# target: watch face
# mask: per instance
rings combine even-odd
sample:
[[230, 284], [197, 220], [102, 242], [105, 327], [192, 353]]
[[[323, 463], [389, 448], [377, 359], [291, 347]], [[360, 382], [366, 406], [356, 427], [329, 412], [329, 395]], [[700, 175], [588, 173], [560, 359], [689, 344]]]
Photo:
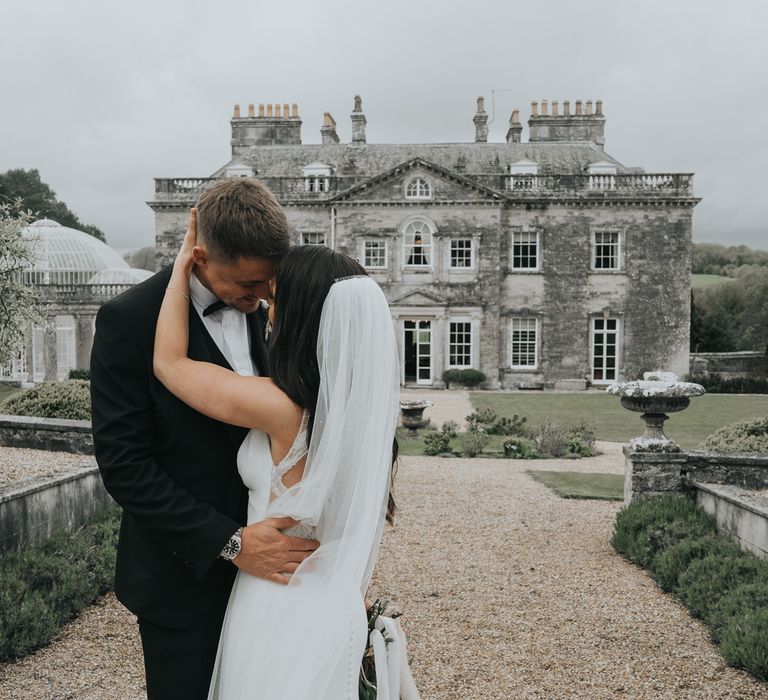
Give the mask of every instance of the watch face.
[[222, 551], [223, 556], [230, 559], [234, 558], [238, 554], [240, 550], [240, 543], [239, 538], [231, 537], [225, 546]]

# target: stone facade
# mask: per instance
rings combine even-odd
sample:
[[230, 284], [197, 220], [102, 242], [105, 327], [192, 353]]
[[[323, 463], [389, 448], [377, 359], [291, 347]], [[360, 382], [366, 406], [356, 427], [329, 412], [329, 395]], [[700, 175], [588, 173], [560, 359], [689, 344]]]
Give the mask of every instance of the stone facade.
[[696, 203], [690, 174], [651, 174], [625, 166], [605, 152], [603, 104], [577, 101], [572, 114], [569, 102], [532, 104], [529, 142], [522, 142], [518, 110], [512, 114], [506, 143], [487, 143], [487, 115], [481, 98], [474, 116], [475, 141], [456, 144], [368, 144], [361, 99], [357, 98], [351, 116], [353, 143], [340, 144], [334, 118], [325, 113], [319, 144], [301, 144], [298, 109], [275, 106], [249, 107], [246, 119], [237, 107], [232, 122], [232, 160], [206, 179], [157, 179], [152, 207], [156, 216], [156, 244], [160, 261], [171, 263], [186, 226], [187, 211], [204, 189], [222, 177], [255, 176], [262, 179], [283, 203], [297, 243], [322, 243], [360, 259], [387, 294], [399, 339], [403, 384], [442, 386], [441, 373], [447, 368], [475, 368], [486, 374], [490, 388], [599, 386], [661, 368], [685, 375], [688, 371], [692, 210]]

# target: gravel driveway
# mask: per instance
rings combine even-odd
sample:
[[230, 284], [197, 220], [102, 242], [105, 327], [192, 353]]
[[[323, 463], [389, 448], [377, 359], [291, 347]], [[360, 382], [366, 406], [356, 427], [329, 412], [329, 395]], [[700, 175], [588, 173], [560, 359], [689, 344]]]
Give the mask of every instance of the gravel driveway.
[[[482, 459], [470, 460], [412, 457], [403, 459], [396, 484], [400, 511], [396, 527], [387, 529], [374, 585], [375, 594], [393, 599], [404, 612], [402, 623], [408, 634], [414, 674], [425, 700], [562, 699], [569, 698], [602, 699], [768, 698], [768, 685], [725, 665], [700, 622], [691, 619], [684, 608], [658, 589], [646, 573], [615, 555], [608, 542], [618, 502], [559, 499], [524, 473], [527, 468], [622, 472], [620, 445], [607, 443], [604, 456], [586, 460], [553, 460], [529, 462]], [[142, 667], [135, 623], [109, 595], [68, 626], [59, 640], [34, 656], [17, 663], [0, 665], [0, 697], [22, 700], [142, 699]]]

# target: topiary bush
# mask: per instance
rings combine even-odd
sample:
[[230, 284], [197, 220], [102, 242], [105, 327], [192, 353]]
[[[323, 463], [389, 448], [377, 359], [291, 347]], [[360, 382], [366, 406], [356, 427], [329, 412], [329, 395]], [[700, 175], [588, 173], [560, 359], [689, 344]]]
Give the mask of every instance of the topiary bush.
[[61, 382], [46, 382], [39, 384], [32, 388], [14, 395], [5, 401], [0, 408], [2, 412], [15, 415], [76, 420], [87, 420], [91, 418], [90, 383], [83, 380], [69, 380]]
[[473, 369], [450, 369], [444, 371], [442, 377], [444, 383], [448, 386], [452, 384], [458, 385], [470, 388], [478, 386], [486, 381], [487, 377], [483, 372]]
[[768, 416], [741, 421], [725, 426], [716, 431], [706, 439], [702, 445], [703, 449], [729, 453], [753, 453], [768, 454]]
[[120, 515], [118, 508], [110, 508], [92, 519], [88, 524], [76, 531], [60, 530], [44, 543], [0, 556], [0, 660], [17, 658], [28, 654], [51, 641], [66, 622], [101, 594], [112, 588]]

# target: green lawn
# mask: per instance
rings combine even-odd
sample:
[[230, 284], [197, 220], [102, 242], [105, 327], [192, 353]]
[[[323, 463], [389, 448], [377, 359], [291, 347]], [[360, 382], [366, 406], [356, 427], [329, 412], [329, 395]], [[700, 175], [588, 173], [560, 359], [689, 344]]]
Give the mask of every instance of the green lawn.
[[623, 500], [624, 474], [593, 473], [563, 472], [528, 470], [527, 472], [532, 478], [550, 488], [557, 495], [566, 498], [613, 500]]
[[8, 398], [12, 395], [20, 391], [19, 387], [11, 386], [4, 383], [0, 383], [0, 405]]
[[[587, 419], [595, 428], [597, 438], [610, 441], [627, 442], [633, 437], [641, 435], [645, 429], [639, 413], [634, 413], [622, 408], [617, 397], [600, 393], [578, 393], [570, 394], [510, 392], [473, 392], [469, 395], [475, 409], [491, 408], [501, 416], [510, 416], [515, 413], [528, 417], [529, 424], [536, 425], [548, 417], [565, 424]], [[711, 394], [692, 398], [690, 407], [679, 413], [673, 413], [665, 425], [665, 434], [687, 448], [695, 448], [710, 434], [721, 426], [748, 418], [768, 415], [768, 395], [724, 395]]]
[[726, 283], [733, 281], [734, 278], [719, 275], [707, 274], [693, 274], [691, 284], [694, 289], [698, 289]]

